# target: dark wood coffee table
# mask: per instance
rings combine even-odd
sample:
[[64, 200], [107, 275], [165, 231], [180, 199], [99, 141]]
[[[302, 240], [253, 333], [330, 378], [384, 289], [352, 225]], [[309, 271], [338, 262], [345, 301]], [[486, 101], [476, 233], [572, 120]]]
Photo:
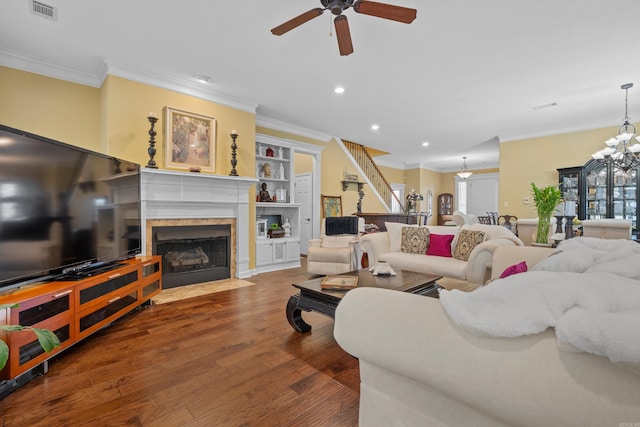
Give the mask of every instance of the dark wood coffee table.
[[[298, 283], [293, 283], [294, 287], [299, 289], [299, 294], [294, 295], [289, 298], [286, 309], [287, 318], [291, 326], [298, 332], [305, 333], [311, 331], [311, 326], [302, 319], [301, 311], [314, 311], [335, 318], [335, 311], [346, 291], [321, 290], [321, 283], [324, 276]], [[397, 270], [395, 276], [382, 275], [374, 276], [367, 268], [342, 274], [347, 275], [358, 276], [357, 287], [370, 287], [388, 289], [417, 294], [438, 298], [438, 286], [435, 282], [442, 277], [423, 273]]]

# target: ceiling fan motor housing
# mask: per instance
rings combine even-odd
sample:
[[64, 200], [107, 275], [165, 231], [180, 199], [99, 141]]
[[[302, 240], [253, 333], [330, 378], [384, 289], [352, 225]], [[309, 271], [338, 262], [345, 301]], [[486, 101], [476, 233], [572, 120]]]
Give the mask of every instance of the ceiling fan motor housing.
[[341, 15], [343, 11], [352, 6], [350, 2], [342, 0], [321, 0], [321, 2], [325, 8], [330, 10], [334, 15]]

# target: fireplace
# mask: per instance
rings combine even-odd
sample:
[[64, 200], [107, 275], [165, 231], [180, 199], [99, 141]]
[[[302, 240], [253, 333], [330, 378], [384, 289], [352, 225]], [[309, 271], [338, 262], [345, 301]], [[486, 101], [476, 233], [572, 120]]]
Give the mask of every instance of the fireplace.
[[161, 226], [152, 228], [152, 254], [162, 255], [163, 288], [171, 288], [191, 284], [224, 279], [231, 277], [231, 224], [221, 225]]
[[[153, 249], [152, 236], [156, 227], [173, 226], [184, 227], [208, 225], [228, 225], [230, 229], [230, 276], [226, 277], [241, 278], [250, 277], [252, 273], [249, 267], [249, 237], [252, 232], [250, 217], [249, 191], [257, 182], [257, 178], [239, 177], [149, 169], [142, 169], [141, 180], [142, 235], [143, 253], [151, 256]], [[167, 286], [163, 279], [163, 287]]]

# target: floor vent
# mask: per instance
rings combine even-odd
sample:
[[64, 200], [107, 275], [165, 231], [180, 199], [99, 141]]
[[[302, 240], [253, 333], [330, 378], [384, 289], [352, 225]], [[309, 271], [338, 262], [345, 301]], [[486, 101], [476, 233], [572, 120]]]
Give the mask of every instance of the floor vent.
[[54, 7], [35, 0], [30, 0], [31, 6], [31, 12], [36, 15], [52, 20], [57, 20], [57, 8]]

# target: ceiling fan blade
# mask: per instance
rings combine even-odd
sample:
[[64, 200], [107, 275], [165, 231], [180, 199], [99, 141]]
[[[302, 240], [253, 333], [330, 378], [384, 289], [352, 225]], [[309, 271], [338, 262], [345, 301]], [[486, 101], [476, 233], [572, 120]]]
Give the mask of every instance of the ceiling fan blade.
[[341, 56], [346, 56], [354, 52], [347, 18], [347, 17], [343, 15], [338, 15], [334, 20], [336, 32], [337, 39]]
[[316, 17], [321, 15], [325, 10], [321, 8], [315, 8], [304, 13], [276, 27], [271, 30], [272, 34], [277, 35], [282, 35], [291, 30], [307, 22]]
[[355, 3], [353, 7], [356, 12], [386, 19], [408, 24], [414, 21], [418, 12], [414, 9], [382, 3], [364, 0], [360, 0]]

